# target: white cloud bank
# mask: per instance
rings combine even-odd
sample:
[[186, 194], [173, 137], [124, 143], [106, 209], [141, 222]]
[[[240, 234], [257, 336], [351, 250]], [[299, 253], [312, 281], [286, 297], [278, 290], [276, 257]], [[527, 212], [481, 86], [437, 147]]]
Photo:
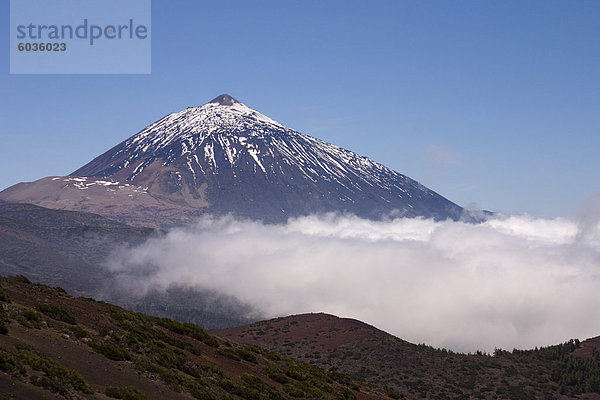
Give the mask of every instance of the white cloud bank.
[[110, 268], [139, 290], [177, 285], [217, 290], [255, 306], [271, 317], [320, 311], [361, 320], [409, 341], [462, 351], [526, 348], [557, 343], [575, 337], [583, 339], [600, 334], [600, 233], [598, 222], [579, 224], [563, 219], [543, 220], [521, 215], [491, 220], [479, 225], [416, 219], [400, 219], [378, 222], [353, 217], [328, 215], [299, 218], [277, 226], [228, 218], [205, 218], [193, 227], [173, 231], [158, 239], [153, 239], [138, 247], [121, 251], [113, 258]]

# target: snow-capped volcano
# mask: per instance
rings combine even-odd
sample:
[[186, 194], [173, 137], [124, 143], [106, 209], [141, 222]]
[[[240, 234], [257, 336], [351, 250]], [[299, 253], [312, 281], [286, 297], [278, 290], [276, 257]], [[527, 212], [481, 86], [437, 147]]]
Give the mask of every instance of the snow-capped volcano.
[[[174, 225], [205, 213], [226, 213], [274, 222], [305, 214], [327, 212], [344, 212], [370, 218], [379, 218], [385, 215], [432, 217], [438, 219], [460, 219], [463, 209], [413, 180], [365, 157], [293, 130], [248, 107], [224, 93], [201, 107], [193, 107], [164, 117], [72, 173], [69, 177], [49, 177], [33, 183], [16, 185], [0, 193], [0, 199], [35, 203], [53, 208], [66, 208], [96, 212], [139, 224]], [[46, 195], [43, 201], [31, 197], [34, 191], [30, 184], [48, 190], [48, 178], [62, 187], [53, 189], [50, 198], [56, 197], [55, 207]], [[80, 198], [65, 199], [65, 192], [80, 193]]]
[[170, 114], [146, 128], [137, 134], [73, 173], [73, 175], [98, 176], [108, 176], [128, 167], [139, 160], [131, 175], [126, 178], [131, 181], [156, 159], [163, 159], [168, 166], [182, 157], [191, 165], [187, 168], [194, 176], [197, 169], [203, 170], [203, 164], [216, 173], [217, 167], [214, 151], [214, 144], [224, 150], [230, 166], [234, 166], [242, 152], [252, 155], [253, 159], [261, 166], [255, 145], [249, 142], [254, 138], [263, 139], [274, 132], [288, 130], [284, 126], [237, 101], [225, 93], [202, 106], [189, 108], [177, 113]]

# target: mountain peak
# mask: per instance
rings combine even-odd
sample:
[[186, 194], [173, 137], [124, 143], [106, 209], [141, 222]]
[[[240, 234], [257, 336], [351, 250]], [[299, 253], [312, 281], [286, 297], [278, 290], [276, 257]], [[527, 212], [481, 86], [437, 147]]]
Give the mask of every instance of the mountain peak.
[[[462, 208], [411, 179], [360, 155], [293, 130], [246, 106], [225, 93], [203, 105], [167, 115], [72, 173], [67, 177], [52, 177], [34, 184], [39, 190], [22, 187], [0, 193], [0, 200], [31, 202], [30, 192], [43, 191], [41, 199], [65, 195], [77, 210], [81, 201], [86, 201], [85, 210], [113, 216], [116, 209], [120, 216], [154, 224], [174, 225], [188, 222], [204, 213], [237, 215], [272, 222], [284, 222], [291, 217], [329, 212], [350, 213], [363, 217], [377, 219], [386, 215], [443, 219], [461, 217]], [[49, 204], [46, 200], [39, 200], [41, 205]]]
[[216, 103], [220, 105], [229, 106], [231, 106], [235, 104], [241, 104], [240, 102], [228, 94], [223, 94], [219, 96], [210, 101], [209, 103]]

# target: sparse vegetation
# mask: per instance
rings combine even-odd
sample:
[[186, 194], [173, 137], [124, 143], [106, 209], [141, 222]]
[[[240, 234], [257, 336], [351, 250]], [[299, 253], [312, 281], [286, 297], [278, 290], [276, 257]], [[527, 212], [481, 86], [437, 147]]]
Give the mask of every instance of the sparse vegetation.
[[39, 314], [39, 313], [36, 312], [31, 310], [24, 310], [22, 314], [23, 316], [27, 321], [34, 322], [38, 323], [41, 322], [41, 318]]
[[76, 325], [77, 323], [76, 319], [71, 315], [63, 308], [59, 306], [53, 304], [43, 303], [37, 303], [35, 306], [36, 309], [46, 315], [53, 319], [67, 323], [67, 324]]
[[12, 302], [10, 300], [10, 298], [7, 293], [3, 290], [2, 286], [0, 286], [0, 302], [8, 303]]
[[75, 325], [76, 326], [70, 326], [68, 329], [68, 331], [72, 333], [72, 335], [80, 339], [85, 338], [90, 336], [88, 332], [84, 329], [80, 327]]
[[[8, 335], [8, 328], [7, 323], [9, 318], [8, 317], [7, 308], [4, 304], [0, 306], [0, 335]], [[10, 303], [10, 299], [8, 295], [2, 288], [0, 285], [0, 303]]]
[[55, 287], [51, 287], [60, 295], [65, 296], [69, 296], [66, 290], [61, 287], [57, 287], [59, 286]]
[[402, 395], [400, 393], [393, 389], [388, 387], [385, 387], [384, 389], [387, 396], [393, 399], [400, 399]]
[[148, 400], [148, 397], [138, 390], [132, 387], [110, 387], [105, 390], [106, 395], [112, 398], [126, 400]]
[[[578, 396], [583, 393], [600, 393], [600, 354], [588, 348], [583, 356], [578, 352], [583, 346], [575, 339], [560, 345], [528, 350], [497, 350], [491, 355], [482, 352], [467, 355], [423, 345], [414, 345], [395, 338], [381, 338], [386, 353], [379, 354], [351, 342], [330, 350], [319, 346], [319, 332], [322, 338], [346, 332], [340, 328], [316, 332], [298, 341], [288, 335], [280, 341], [287, 344], [283, 349], [298, 353], [317, 365], [307, 364], [252, 344], [240, 344], [215, 338], [196, 325], [147, 316], [104, 303], [67, 297], [57, 289], [35, 284], [28, 289], [41, 304], [32, 300], [26, 305], [15, 301], [14, 288], [4, 284], [4, 291], [13, 297], [13, 305], [0, 304], [0, 331], [14, 321], [43, 329], [38, 335], [67, 339], [70, 346], [81, 346], [81, 341], [106, 358], [96, 357], [109, 365], [116, 361], [132, 361], [118, 364], [120, 368], [138, 369], [136, 373], [154, 380], [159, 384], [200, 399], [355, 399], [365, 391], [395, 399], [527, 399], [546, 400]], [[82, 376], [30, 347], [22, 346], [9, 350], [0, 340], [0, 370], [24, 382], [37, 385], [65, 397], [76, 397], [75, 392], [88, 393], [91, 389]], [[119, 399], [145, 400], [145, 394], [132, 387], [111, 387], [99, 389], [107, 396]], [[99, 315], [96, 325], [80, 315], [82, 306]], [[269, 338], [272, 326], [263, 323], [256, 328], [264, 333], [259, 337]], [[280, 324], [292, 332], [298, 324]], [[396, 364], [387, 363], [391, 356], [396, 356]], [[53, 330], [55, 335], [46, 335], [45, 330]], [[368, 380], [371, 386], [364, 386], [362, 380]], [[72, 307], [70, 302], [79, 302], [78, 307]], [[273, 323], [280, 335], [282, 330]], [[82, 321], [76, 326], [76, 317]]]
[[183, 323], [173, 320], [165, 318], [156, 318], [155, 320], [156, 324], [165, 328], [172, 332], [190, 337], [202, 342], [210, 346], [215, 347], [219, 347], [218, 341], [213, 336], [206, 333], [202, 328], [197, 325], [190, 323]]
[[98, 340], [90, 341], [90, 345], [93, 350], [103, 355], [109, 359], [116, 361], [132, 361], [132, 356], [127, 350], [108, 340], [103, 340]]
[[224, 356], [233, 360], [238, 361], [244, 360], [257, 365], [258, 361], [256, 355], [250, 351], [244, 348], [239, 348], [233, 349], [227, 348], [225, 349], [221, 349], [217, 352]]
[[41, 329], [42, 325], [42, 319], [39, 313], [32, 310], [25, 310], [17, 317], [17, 321], [22, 325], [29, 328]]
[[[18, 346], [16, 351], [11, 353], [4, 351], [0, 351], [0, 370], [12, 375], [23, 376], [29, 375], [29, 379], [32, 384], [45, 388], [55, 393], [66, 395], [72, 390], [79, 391], [86, 394], [94, 394], [93, 389], [89, 386], [78, 372], [67, 368], [55, 361], [47, 358], [45, 356], [28, 346]], [[26, 366], [42, 374], [28, 374]]]
[[[225, 399], [229, 398], [260, 399], [264, 398], [287, 399], [294, 397], [293, 393], [301, 393], [304, 398], [353, 398], [352, 390], [359, 390], [359, 385], [349, 379], [332, 380], [328, 374], [317, 368], [283, 357], [276, 353], [254, 345], [235, 345], [228, 342], [221, 346], [217, 338], [208, 334], [201, 328], [194, 324], [182, 323], [164, 318], [149, 317], [111, 306], [111, 318], [119, 327], [121, 331], [111, 331], [105, 330], [100, 332], [106, 343], [110, 343], [110, 354], [115, 354], [115, 348], [128, 351], [138, 370], [157, 376], [173, 390], [187, 392], [199, 399]], [[238, 362], [247, 362], [258, 367], [263, 364], [269, 378], [267, 382], [253, 375], [248, 375], [240, 381], [226, 376], [221, 370], [198, 364], [190, 359], [190, 353], [197, 356], [201, 353], [194, 341], [198, 341], [217, 349], [217, 354]], [[283, 389], [278, 389], [273, 385], [288, 384]], [[98, 347], [98, 341], [89, 344], [93, 347]], [[348, 382], [352, 383], [342, 389]], [[332, 385], [340, 387], [336, 390]]]
[[[307, 325], [316, 327], [312, 333], [302, 329], [301, 336], [295, 335], [292, 317], [257, 323], [242, 329], [233, 329], [226, 337], [242, 337], [252, 343], [265, 344], [276, 350], [310, 362], [329, 371], [329, 380], [340, 383], [342, 387], [352, 390], [364, 388], [353, 380], [365, 381], [381, 389], [388, 397], [402, 399], [461, 399], [465, 398], [482, 399], [558, 399], [561, 395], [574, 396], [595, 390], [600, 363], [572, 353], [582, 347], [578, 340], [573, 340], [560, 345], [534, 349], [508, 351], [497, 349], [493, 355], [480, 351], [473, 354], [463, 354], [422, 344], [415, 345], [357, 323], [342, 322], [333, 316], [306, 316]], [[292, 397], [307, 396], [307, 390], [301, 385], [311, 380], [310, 376], [303, 375], [304, 370], [286, 369], [271, 364], [265, 371], [270, 380], [284, 385], [286, 393]], [[322, 343], [335, 332], [346, 335], [357, 331], [369, 341], [357, 339], [329, 349]], [[334, 322], [333, 326], [328, 324], [329, 319]]]
[[18, 275], [16, 276], [15, 277], [16, 281], [19, 282], [27, 284], [32, 284], [32, 283], [26, 276], [22, 275]]
[[221, 349], [218, 351], [218, 355], [219, 354], [233, 360], [237, 361], [241, 361], [241, 357], [238, 355], [236, 351], [232, 349], [227, 348], [225, 349]]

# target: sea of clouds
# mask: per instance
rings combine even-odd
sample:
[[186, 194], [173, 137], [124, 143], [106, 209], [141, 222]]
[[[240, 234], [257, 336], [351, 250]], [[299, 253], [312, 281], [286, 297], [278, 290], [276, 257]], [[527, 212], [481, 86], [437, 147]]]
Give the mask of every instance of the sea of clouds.
[[395, 219], [372, 221], [353, 216], [325, 215], [293, 219], [282, 225], [270, 225], [254, 221], [206, 217], [193, 226], [177, 229], [134, 248], [121, 249], [114, 254], [108, 267], [136, 292], [179, 286], [215, 290], [238, 298], [271, 317], [308, 312], [323, 312], [361, 320], [406, 340], [461, 351], [525, 348], [559, 343], [572, 338], [585, 338], [600, 335], [600, 243], [599, 214], [597, 210], [582, 212], [574, 219], [540, 219], [525, 215], [497, 217], [480, 224], [420, 219]]

